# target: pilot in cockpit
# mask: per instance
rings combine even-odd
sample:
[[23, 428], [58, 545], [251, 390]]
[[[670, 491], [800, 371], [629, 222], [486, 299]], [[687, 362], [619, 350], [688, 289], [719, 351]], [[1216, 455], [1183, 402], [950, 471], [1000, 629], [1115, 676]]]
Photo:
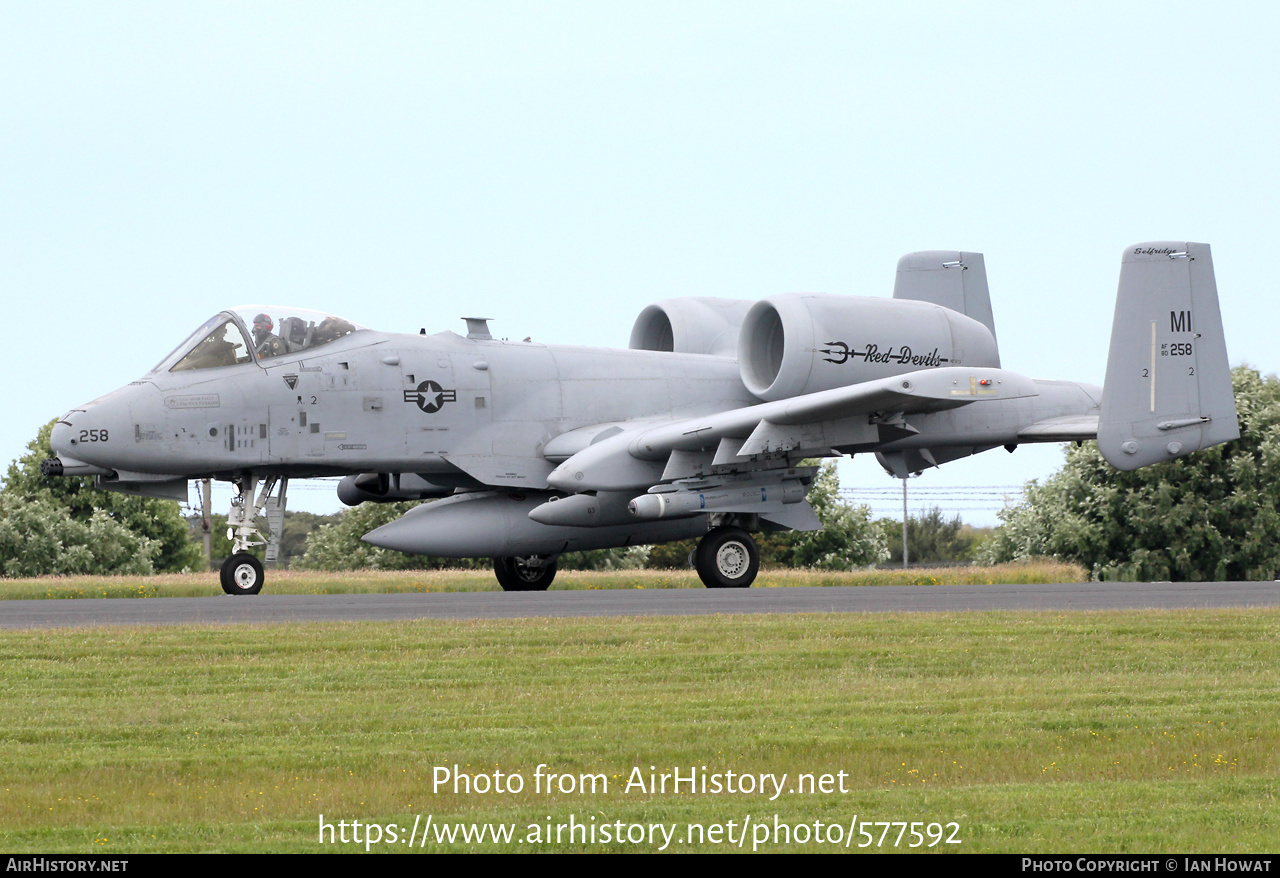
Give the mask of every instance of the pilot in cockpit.
[[284, 341], [273, 333], [274, 325], [272, 319], [265, 313], [260, 313], [255, 316], [253, 324], [253, 338], [255, 350], [258, 359], [265, 359], [282, 355], [288, 352]]

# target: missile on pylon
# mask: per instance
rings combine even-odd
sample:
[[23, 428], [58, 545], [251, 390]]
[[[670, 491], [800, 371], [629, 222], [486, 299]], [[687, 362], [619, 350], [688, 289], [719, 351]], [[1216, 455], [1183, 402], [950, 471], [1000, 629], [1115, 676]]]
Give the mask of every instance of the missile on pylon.
[[764, 513], [781, 511], [784, 506], [798, 503], [806, 498], [808, 488], [797, 479], [763, 485], [730, 485], [701, 490], [678, 490], [645, 494], [630, 501], [628, 508], [633, 518], [640, 521], [683, 517], [716, 512]]

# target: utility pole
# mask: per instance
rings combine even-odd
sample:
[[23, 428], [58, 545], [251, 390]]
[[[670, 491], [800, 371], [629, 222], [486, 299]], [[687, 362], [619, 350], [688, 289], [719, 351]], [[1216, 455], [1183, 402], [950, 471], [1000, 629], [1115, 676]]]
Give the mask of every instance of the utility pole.
[[206, 478], [199, 483], [202, 502], [202, 517], [201, 526], [202, 532], [203, 550], [206, 558], [207, 568], [212, 569], [211, 528], [211, 479]]
[[903, 566], [904, 570], [908, 568], [909, 564], [908, 539], [908, 516], [907, 493], [907, 475], [902, 478], [903, 502], [903, 519], [902, 532], [903, 554]]

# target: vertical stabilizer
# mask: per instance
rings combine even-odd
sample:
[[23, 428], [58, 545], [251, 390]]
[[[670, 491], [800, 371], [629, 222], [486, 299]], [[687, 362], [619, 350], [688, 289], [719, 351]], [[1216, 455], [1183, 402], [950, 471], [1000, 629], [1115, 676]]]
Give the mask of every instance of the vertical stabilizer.
[[1175, 242], [1149, 242], [1128, 247], [1123, 255], [1097, 439], [1102, 455], [1117, 469], [1131, 470], [1238, 438], [1238, 424], [1210, 250], [1207, 244]]
[[909, 299], [933, 303], [961, 313], [987, 326], [994, 340], [995, 330], [983, 254], [955, 251], [922, 251], [905, 255], [898, 262], [894, 294], [894, 299]]

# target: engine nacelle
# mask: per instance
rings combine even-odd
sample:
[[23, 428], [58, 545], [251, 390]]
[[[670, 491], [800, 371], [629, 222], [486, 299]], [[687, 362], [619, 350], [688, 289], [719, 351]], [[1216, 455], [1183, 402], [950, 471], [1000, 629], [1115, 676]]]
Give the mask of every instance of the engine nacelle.
[[636, 350], [642, 350], [734, 356], [738, 344], [739, 330], [748, 311], [752, 305], [752, 301], [697, 297], [665, 299], [647, 307], [641, 312], [633, 326], [629, 347]]
[[999, 367], [999, 357], [994, 336], [985, 325], [948, 308], [922, 301], [826, 295], [783, 294], [754, 303], [743, 322], [738, 345], [739, 372], [747, 389], [760, 399], [771, 401], [896, 375], [925, 368], [962, 365]]

